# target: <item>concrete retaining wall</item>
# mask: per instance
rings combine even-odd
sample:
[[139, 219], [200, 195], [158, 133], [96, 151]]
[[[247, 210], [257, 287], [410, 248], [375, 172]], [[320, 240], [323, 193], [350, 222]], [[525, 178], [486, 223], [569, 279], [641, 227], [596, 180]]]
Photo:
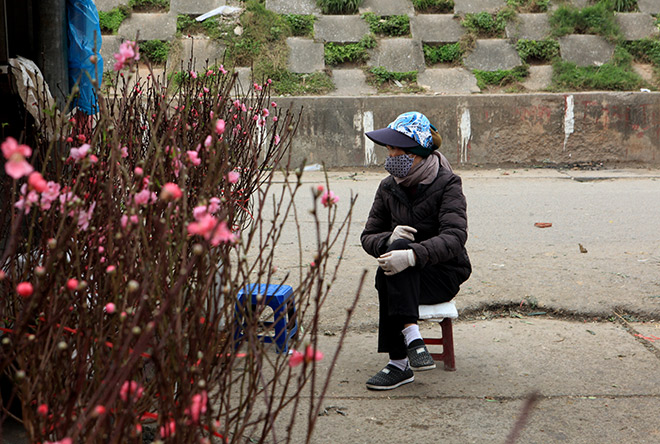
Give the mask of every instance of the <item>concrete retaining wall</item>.
[[385, 158], [385, 149], [374, 145], [364, 136], [364, 132], [385, 126], [402, 112], [416, 110], [426, 114], [444, 138], [441, 150], [454, 165], [517, 163], [522, 165], [557, 164], [580, 162], [635, 162], [656, 166], [660, 164], [660, 93], [623, 93], [529, 94], [517, 95], [443, 96], [306, 97], [277, 98], [280, 107], [290, 107], [297, 111], [304, 107], [301, 123], [292, 149], [293, 161], [299, 162], [306, 158], [307, 164], [324, 163], [328, 167], [381, 165]]

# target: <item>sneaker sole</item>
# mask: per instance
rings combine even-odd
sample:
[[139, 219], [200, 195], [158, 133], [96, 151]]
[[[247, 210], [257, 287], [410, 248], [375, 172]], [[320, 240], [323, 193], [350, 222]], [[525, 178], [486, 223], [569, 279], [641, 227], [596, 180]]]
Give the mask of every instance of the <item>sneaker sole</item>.
[[414, 376], [411, 377], [398, 383], [394, 385], [388, 386], [380, 386], [376, 385], [366, 384], [366, 387], [371, 390], [389, 390], [397, 388], [405, 384], [410, 383], [414, 381]]
[[414, 371], [422, 371], [431, 370], [436, 368], [436, 364], [434, 362], [434, 364], [426, 366], [419, 367], [415, 367], [411, 366], [409, 367]]

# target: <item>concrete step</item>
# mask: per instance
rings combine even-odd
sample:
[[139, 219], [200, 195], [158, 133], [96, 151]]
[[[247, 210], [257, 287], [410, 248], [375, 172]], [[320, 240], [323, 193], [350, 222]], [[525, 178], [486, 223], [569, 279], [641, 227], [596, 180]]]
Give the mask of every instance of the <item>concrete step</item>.
[[265, 5], [267, 9], [280, 14], [300, 14], [304, 15], [313, 14], [321, 14], [321, 9], [316, 4], [315, 0], [266, 0]]
[[324, 45], [313, 40], [304, 38], [295, 37], [287, 38], [286, 42], [290, 50], [288, 62], [288, 67], [291, 72], [298, 73], [309, 73], [321, 71], [325, 68], [324, 57]]
[[655, 19], [649, 13], [616, 13], [615, 19], [623, 35], [626, 40], [637, 40], [657, 36], [659, 31], [655, 24]]
[[205, 72], [206, 66], [218, 65], [222, 63], [226, 47], [214, 40], [202, 38], [184, 38], [179, 40], [180, 46], [174, 46], [169, 55], [168, 62], [168, 70], [180, 71], [182, 65], [184, 71], [192, 70], [201, 73]]
[[225, 0], [170, 0], [170, 13], [180, 14], [201, 15], [218, 7], [227, 5]]
[[360, 14], [367, 12], [371, 12], [377, 15], [381, 16], [404, 15], [414, 15], [414, 9], [410, 0], [364, 0], [359, 9]]
[[486, 71], [509, 70], [522, 64], [522, 62], [517, 52], [511, 43], [504, 39], [483, 39], [477, 41], [473, 51], [465, 57], [464, 63], [467, 68], [474, 70], [474, 69]]
[[653, 14], [660, 14], [660, 3], [656, 0], [637, 0], [638, 7], [640, 12], [644, 13]]
[[95, 5], [98, 11], [109, 11], [121, 5], [127, 5], [129, 0], [94, 0]]
[[119, 51], [119, 47], [122, 41], [121, 37], [113, 35], [103, 35], [102, 40], [100, 53], [103, 59], [104, 63], [104, 71], [112, 71], [115, 61], [113, 55]]
[[366, 83], [366, 76], [363, 70], [359, 69], [336, 69], [332, 71], [332, 79], [336, 89], [328, 94], [330, 96], [358, 96], [373, 95], [377, 93], [376, 89]]
[[537, 13], [533, 14], [518, 14], [515, 21], [508, 23], [505, 30], [507, 38], [514, 39], [542, 40], [548, 38], [551, 31], [548, 14], [542, 13]]
[[441, 94], [468, 94], [480, 92], [476, 78], [469, 70], [458, 67], [453, 68], [437, 68], [427, 69], [418, 75], [418, 84], [431, 92]]
[[396, 72], [422, 71], [426, 68], [422, 46], [420, 41], [407, 38], [385, 38], [380, 40], [377, 47], [373, 52], [372, 56], [368, 62], [368, 66], [373, 67], [381, 66], [385, 68], [389, 71]]
[[528, 91], [541, 91], [547, 89], [551, 84], [553, 70], [551, 65], [537, 65], [529, 67], [529, 75], [522, 84]]
[[175, 37], [176, 29], [176, 14], [170, 13], [132, 13], [122, 24], [118, 31], [118, 35], [123, 38], [134, 41], [139, 31], [139, 40], [171, 40]]
[[561, 58], [565, 61], [572, 62], [579, 66], [598, 66], [608, 62], [612, 57], [614, 50], [614, 46], [602, 37], [593, 35], [570, 35], [559, 38]]
[[333, 42], [342, 43], [359, 42], [364, 36], [369, 34], [369, 26], [359, 15], [340, 15], [334, 16], [326, 15], [322, 15], [314, 22], [314, 33], [315, 39], [325, 42]]
[[491, 13], [496, 12], [506, 6], [506, 0], [454, 0], [455, 5], [454, 10], [455, 14], [462, 15], [469, 13], [489, 12]]
[[456, 18], [451, 14], [424, 14], [411, 17], [411, 31], [413, 39], [419, 40], [425, 43], [453, 43], [459, 41], [461, 37], [465, 34], [466, 30], [460, 23], [460, 19]]

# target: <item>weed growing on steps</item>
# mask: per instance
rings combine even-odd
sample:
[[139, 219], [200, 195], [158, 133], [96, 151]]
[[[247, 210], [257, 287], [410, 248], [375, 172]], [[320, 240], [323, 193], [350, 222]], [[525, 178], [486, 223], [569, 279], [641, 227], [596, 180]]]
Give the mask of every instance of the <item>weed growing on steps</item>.
[[522, 81], [529, 75], [529, 70], [527, 65], [522, 65], [509, 70], [486, 71], [478, 70], [474, 70], [472, 71], [477, 80], [477, 86], [481, 89], [486, 89], [489, 85], [498, 86], [504, 86], [513, 83]]
[[614, 13], [610, 3], [602, 0], [602, 2], [579, 9], [569, 5], [562, 5], [550, 15], [549, 20], [552, 30], [552, 37], [558, 37], [570, 34], [594, 34], [602, 36], [611, 41], [615, 40], [620, 36], [620, 32], [614, 18]]
[[151, 12], [156, 11], [161, 11], [165, 12], [169, 11], [170, 4], [170, 0], [129, 0], [128, 7], [136, 11], [147, 11]]
[[416, 12], [420, 13], [443, 14], [449, 13], [453, 13], [454, 7], [454, 0], [412, 0], [413, 6]]
[[130, 10], [124, 6], [120, 6], [109, 11], [99, 11], [99, 18], [101, 33], [104, 34], [117, 34], [118, 30], [122, 23], [130, 14]]
[[426, 64], [429, 66], [438, 63], [459, 63], [464, 53], [459, 42], [456, 43], [445, 44], [433, 46], [435, 45], [424, 44], [423, 48]]
[[467, 13], [461, 24], [464, 27], [471, 33], [479, 37], [487, 38], [504, 37], [505, 28], [508, 20], [512, 19], [516, 12], [510, 8], [506, 8], [494, 14], [486, 12], [472, 13]]
[[316, 0], [317, 5], [321, 8], [323, 14], [352, 14], [357, 13], [360, 5], [361, 5], [363, 0]]
[[549, 3], [549, 0], [507, 0], [507, 5], [514, 8], [517, 12], [526, 13], [540, 13], [547, 12]]
[[552, 39], [536, 40], [521, 39], [516, 42], [516, 49], [519, 55], [524, 62], [528, 63], [531, 61], [539, 61], [549, 62], [559, 56], [560, 47], [558, 42]]
[[203, 34], [212, 39], [221, 39], [225, 33], [217, 17], [208, 18], [202, 22], [196, 21], [194, 17], [190, 15], [181, 14], [177, 16], [177, 35]]
[[556, 91], [563, 91], [572, 90], [576, 91], [591, 90], [603, 90], [624, 91], [637, 90], [642, 87], [649, 87], [631, 67], [632, 57], [624, 47], [617, 47], [611, 61], [600, 66], [580, 67], [573, 63], [558, 60], [553, 63], [553, 76], [551, 90]]
[[612, 7], [614, 11], [619, 12], [634, 12], [638, 10], [638, 5], [637, 0], [611, 0]]
[[413, 94], [421, 92], [425, 90], [417, 84], [418, 71], [400, 72], [392, 72], [381, 66], [369, 69], [366, 73], [366, 79], [367, 83], [375, 87], [379, 93], [400, 93]]
[[376, 40], [370, 35], [366, 35], [360, 42], [344, 44], [330, 42], [324, 45], [325, 63], [330, 66], [334, 66], [346, 63], [363, 63], [367, 61], [369, 57], [368, 49], [373, 49], [376, 45]]
[[165, 63], [168, 58], [171, 45], [170, 42], [158, 40], [151, 40], [147, 41], [143, 41], [139, 44], [141, 53], [146, 59], [154, 64], [160, 65]]
[[395, 37], [406, 36], [410, 34], [410, 28], [409, 17], [406, 15], [382, 16], [378, 16], [370, 12], [362, 15], [362, 18], [367, 22], [372, 33], [381, 36], [386, 36]]
[[314, 23], [317, 18], [313, 15], [287, 14], [283, 15], [284, 20], [288, 23], [290, 30], [292, 36], [303, 37], [312, 37], [314, 32]]

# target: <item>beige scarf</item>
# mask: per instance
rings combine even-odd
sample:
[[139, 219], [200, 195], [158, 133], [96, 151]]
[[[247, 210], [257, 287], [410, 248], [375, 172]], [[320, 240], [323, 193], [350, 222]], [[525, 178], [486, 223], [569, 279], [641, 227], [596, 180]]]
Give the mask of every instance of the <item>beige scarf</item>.
[[448, 160], [438, 151], [433, 151], [432, 154], [427, 157], [422, 159], [419, 163], [412, 168], [408, 175], [402, 178], [394, 177], [395, 181], [401, 186], [406, 187], [414, 186], [420, 184], [428, 184], [434, 181], [439, 171], [440, 166], [453, 172], [453, 170]]

